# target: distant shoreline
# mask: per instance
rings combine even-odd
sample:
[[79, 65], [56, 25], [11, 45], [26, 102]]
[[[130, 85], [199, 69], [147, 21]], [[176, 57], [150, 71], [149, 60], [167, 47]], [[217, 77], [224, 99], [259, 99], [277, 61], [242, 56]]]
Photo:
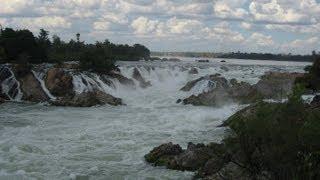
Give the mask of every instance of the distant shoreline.
[[151, 56], [164, 57], [176, 57], [197, 58], [202, 59], [211, 58], [233, 59], [254, 60], [258, 60], [265, 61], [263, 60], [276, 61], [284, 61], [303, 62], [313, 62], [315, 58], [320, 55], [313, 54], [315, 55], [301, 55], [281, 54], [259, 53], [243, 53], [239, 52], [235, 53], [220, 53], [198, 52], [151, 52]]

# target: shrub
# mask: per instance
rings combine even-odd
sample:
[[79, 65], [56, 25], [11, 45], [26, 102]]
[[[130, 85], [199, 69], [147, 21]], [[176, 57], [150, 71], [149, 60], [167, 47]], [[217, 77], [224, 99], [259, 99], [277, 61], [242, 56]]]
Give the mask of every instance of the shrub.
[[234, 153], [239, 155], [238, 163], [243, 165], [254, 176], [260, 175], [264, 172], [269, 172], [273, 179], [316, 179], [320, 178], [320, 144], [319, 140], [320, 136], [320, 110], [308, 108], [303, 102], [301, 98], [301, 94], [303, 90], [302, 86], [297, 86], [290, 97], [288, 102], [284, 103], [271, 103], [261, 102], [248, 108], [245, 115], [243, 110], [240, 114], [233, 115], [229, 120], [229, 125], [232, 131], [224, 140], [226, 144]]

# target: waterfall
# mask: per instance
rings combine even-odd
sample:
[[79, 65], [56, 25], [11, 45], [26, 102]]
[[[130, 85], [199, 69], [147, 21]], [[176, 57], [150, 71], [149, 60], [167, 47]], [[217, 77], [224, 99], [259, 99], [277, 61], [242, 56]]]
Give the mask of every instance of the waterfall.
[[5, 66], [3, 67], [2, 67], [0, 71], [0, 75], [2, 75], [6, 70], [9, 74], [10, 72], [10, 76], [3, 80], [1, 84], [2, 91], [1, 92], [5, 94], [10, 100], [15, 101], [21, 101], [23, 94], [20, 88], [20, 84], [18, 80], [15, 78], [14, 74], [11, 69]]
[[43, 79], [44, 79], [45, 75], [43, 72], [36, 72], [32, 70], [31, 71], [36, 79], [37, 79], [40, 84], [42, 88], [42, 89], [51, 100], [56, 100], [56, 97], [53, 96], [47, 88]]
[[74, 89], [77, 94], [80, 94], [84, 92], [91, 92], [95, 90], [103, 91], [104, 92], [110, 94], [112, 94], [114, 87], [111, 86], [105, 83], [101, 78], [102, 75], [98, 75], [94, 73], [86, 73], [88, 74], [82, 73], [77, 74], [73, 75], [73, 81]]

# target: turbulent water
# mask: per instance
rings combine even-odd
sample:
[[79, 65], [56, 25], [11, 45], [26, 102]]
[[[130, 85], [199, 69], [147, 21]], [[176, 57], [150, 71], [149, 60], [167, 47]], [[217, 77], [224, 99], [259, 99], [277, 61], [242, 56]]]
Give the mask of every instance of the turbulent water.
[[[219, 73], [228, 79], [234, 78], [254, 84], [265, 71], [279, 71], [302, 72], [306, 63], [297, 63], [265, 61], [226, 60], [226, 63], [222, 63], [218, 60], [214, 60], [209, 63], [197, 63], [191, 59], [184, 59], [184, 62], [120, 62], [119, 65], [122, 73], [127, 77], [132, 78], [133, 69], [137, 67], [139, 71], [146, 80], [151, 82], [152, 86], [143, 90], [137, 86], [133, 87], [127, 87], [114, 80], [113, 86], [108, 86], [99, 82], [99, 78], [94, 75], [86, 77], [82, 74], [74, 77], [74, 85], [78, 93], [85, 91], [95, 86], [117, 97], [122, 98], [126, 106], [113, 107], [108, 105], [89, 108], [79, 108], [46, 106], [42, 104], [8, 103], [0, 105], [0, 178], [33, 179], [74, 179], [78, 178], [103, 179], [190, 179], [193, 174], [188, 172], [179, 172], [151, 166], [144, 162], [143, 156], [154, 147], [170, 141], [186, 146], [191, 141], [196, 143], [201, 142], [219, 141], [223, 137], [224, 129], [217, 126], [241, 107], [234, 103], [221, 108], [187, 106], [176, 104], [177, 99], [186, 97], [191, 94], [198, 94], [209, 89], [214, 86], [214, 82], [201, 81], [189, 92], [182, 92], [178, 90], [189, 81], [205, 75]], [[187, 70], [195, 66], [200, 72], [196, 75], [190, 75]], [[89, 82], [86, 86], [80, 81], [78, 76], [85, 78]], [[34, 72], [40, 82], [43, 76], [40, 72]], [[46, 92], [50, 98], [54, 99], [50, 92]]]

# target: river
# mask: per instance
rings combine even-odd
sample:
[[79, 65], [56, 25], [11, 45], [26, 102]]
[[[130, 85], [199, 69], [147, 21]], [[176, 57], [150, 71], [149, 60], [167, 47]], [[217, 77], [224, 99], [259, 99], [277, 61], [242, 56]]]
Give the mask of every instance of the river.
[[[0, 105], [0, 178], [27, 179], [74, 179], [79, 178], [104, 179], [191, 179], [194, 173], [174, 171], [159, 167], [152, 167], [144, 162], [143, 156], [154, 147], [167, 142], [179, 143], [184, 146], [189, 142], [199, 143], [203, 142], [220, 141], [226, 129], [216, 127], [241, 107], [235, 103], [220, 108], [187, 106], [176, 103], [177, 99], [186, 97], [191, 94], [197, 94], [206, 89], [206, 84], [199, 84], [189, 92], [182, 92], [178, 90], [188, 82], [204, 75], [219, 73], [228, 79], [234, 78], [254, 84], [264, 72], [271, 71], [302, 72], [304, 67], [307, 63], [271, 61], [236, 60], [227, 60], [221, 63], [219, 59], [212, 60], [208, 63], [197, 63], [193, 58], [183, 58], [183, 62], [119, 62], [120, 70], [126, 76], [131, 78], [134, 67], [137, 67], [144, 78], [151, 82], [152, 86], [144, 89], [138, 87], [130, 88], [114, 81], [115, 87], [107, 87], [110, 94], [122, 98], [126, 106], [113, 107], [108, 105], [89, 108], [55, 107], [42, 104], [20, 103], [7, 103]], [[189, 74], [187, 70], [195, 66], [200, 73], [196, 75]]]

